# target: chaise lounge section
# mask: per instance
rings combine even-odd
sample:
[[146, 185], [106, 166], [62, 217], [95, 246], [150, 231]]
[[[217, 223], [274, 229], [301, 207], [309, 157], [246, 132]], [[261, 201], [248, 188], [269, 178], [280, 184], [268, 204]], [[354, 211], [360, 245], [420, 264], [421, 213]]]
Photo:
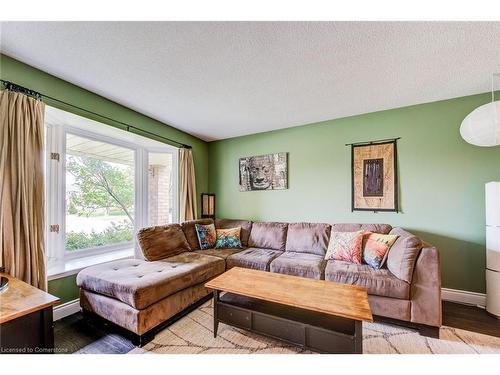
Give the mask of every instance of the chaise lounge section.
[[[417, 237], [401, 228], [394, 228], [386, 224], [336, 224], [253, 222], [245, 220], [216, 219], [215, 228], [241, 227], [242, 249], [216, 249], [200, 250], [196, 234], [195, 223], [208, 224], [215, 222], [209, 218], [195, 221], [143, 229], [137, 235], [145, 259], [131, 259], [112, 262], [87, 268], [78, 273], [77, 283], [80, 288], [80, 303], [84, 312], [97, 315], [133, 333], [136, 344], [141, 345], [153, 337], [155, 332], [190, 306], [205, 299], [212, 292], [204, 287], [205, 282], [231, 268], [237, 266], [304, 277], [363, 286], [367, 291], [372, 312], [377, 319], [416, 327], [422, 334], [437, 337], [441, 323], [441, 285], [439, 255], [436, 248], [423, 242]], [[331, 231], [349, 232], [363, 230], [386, 234], [395, 234], [399, 236], [388, 253], [386, 264], [382, 269], [376, 270], [364, 264], [360, 265], [344, 262], [324, 259], [326, 253]]]

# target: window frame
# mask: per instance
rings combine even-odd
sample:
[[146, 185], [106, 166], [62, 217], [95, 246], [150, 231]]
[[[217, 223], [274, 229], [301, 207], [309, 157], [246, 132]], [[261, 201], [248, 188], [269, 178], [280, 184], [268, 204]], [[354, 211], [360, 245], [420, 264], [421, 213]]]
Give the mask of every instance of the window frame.
[[[51, 124], [45, 123], [46, 138], [45, 161], [45, 167], [46, 187], [45, 191], [46, 203], [46, 243], [48, 268], [50, 277], [50, 269], [62, 265], [67, 261], [131, 249], [135, 255], [140, 252], [135, 234], [142, 228], [148, 226], [148, 204], [149, 200], [148, 191], [149, 175], [148, 171], [149, 163], [149, 153], [167, 153], [172, 155], [172, 214], [173, 222], [179, 222], [178, 161], [179, 149], [173, 146], [156, 141], [133, 133], [133, 137], [141, 137], [144, 144], [137, 144], [130, 139], [132, 134], [120, 129], [112, 128], [118, 132], [122, 132], [123, 139], [113, 137], [105, 134], [99, 134], [98, 130], [89, 130], [67, 124]], [[66, 229], [66, 144], [67, 134], [107, 143], [132, 150], [134, 155], [134, 238], [131, 242], [107, 245], [68, 252], [65, 247]], [[50, 232], [50, 224], [59, 224], [59, 232]], [[51, 159], [51, 153], [59, 153], [59, 160]], [[109, 125], [89, 120], [101, 126], [111, 127]], [[151, 146], [146, 145], [149, 142]]]

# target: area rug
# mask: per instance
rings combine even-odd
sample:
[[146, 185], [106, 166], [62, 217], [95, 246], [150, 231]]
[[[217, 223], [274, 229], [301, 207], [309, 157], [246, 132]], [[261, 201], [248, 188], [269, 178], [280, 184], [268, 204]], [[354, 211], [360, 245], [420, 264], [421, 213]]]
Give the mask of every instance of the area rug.
[[[209, 301], [183, 318], [157, 334], [153, 340], [142, 348], [136, 348], [128, 353], [137, 354], [155, 353], [162, 354], [288, 354], [312, 353], [301, 348], [220, 323], [217, 338], [213, 338], [213, 313], [212, 302]], [[494, 353], [500, 354], [500, 338], [448, 327], [442, 327], [440, 333], [440, 339], [436, 339], [420, 336], [417, 331], [387, 324], [373, 323], [363, 323], [363, 352], [369, 354], [484, 354]]]

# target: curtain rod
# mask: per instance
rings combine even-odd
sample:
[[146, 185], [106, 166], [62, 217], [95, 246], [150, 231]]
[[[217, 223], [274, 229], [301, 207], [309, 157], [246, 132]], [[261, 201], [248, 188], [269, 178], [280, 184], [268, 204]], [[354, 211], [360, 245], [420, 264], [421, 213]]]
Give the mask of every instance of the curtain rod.
[[362, 142], [352, 143], [345, 144], [345, 146], [350, 146], [365, 145], [369, 145], [382, 143], [387, 142], [396, 141], [402, 138], [400, 137], [396, 137], [398, 138], [392, 138], [379, 140]]
[[[6, 90], [21, 93], [31, 97], [37, 100], [41, 100], [44, 98], [72, 107], [79, 110], [107, 120], [122, 125], [126, 127], [126, 131], [140, 135], [137, 132], [149, 135], [158, 138], [165, 140], [169, 143], [173, 143], [179, 145], [183, 148], [189, 149], [193, 146], [188, 145], [160, 135], [136, 127], [128, 124], [100, 114], [58, 99], [16, 84], [6, 80], [0, 79], [0, 83], [4, 85]], [[131, 129], [136, 130], [131, 132]]]

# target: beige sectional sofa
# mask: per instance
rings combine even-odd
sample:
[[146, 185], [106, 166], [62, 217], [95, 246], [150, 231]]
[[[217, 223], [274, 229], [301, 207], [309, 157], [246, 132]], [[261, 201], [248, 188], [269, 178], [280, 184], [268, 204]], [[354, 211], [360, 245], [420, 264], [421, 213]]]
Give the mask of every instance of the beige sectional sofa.
[[[137, 236], [145, 259], [131, 259], [112, 262], [87, 268], [78, 273], [77, 283], [80, 288], [80, 302], [84, 313], [99, 316], [133, 333], [136, 343], [140, 345], [149, 340], [161, 328], [180, 316], [182, 312], [197, 302], [205, 299], [211, 292], [204, 287], [205, 282], [232, 267], [244, 267], [336, 282], [360, 285], [367, 289], [372, 312], [376, 318], [417, 328], [424, 335], [438, 336], [441, 323], [441, 285], [439, 255], [436, 248], [424, 243], [417, 237], [401, 228], [394, 228], [386, 224], [331, 224], [256, 222], [241, 220], [216, 219], [215, 224], [217, 228], [242, 227], [241, 238], [243, 249], [216, 249], [200, 250], [195, 228], [196, 223], [207, 224], [213, 222], [211, 218], [177, 224], [142, 229]], [[366, 265], [360, 265], [339, 261], [324, 261], [331, 231], [356, 231], [361, 229], [381, 233], [398, 234], [398, 238], [390, 250], [384, 268], [375, 270]]]

